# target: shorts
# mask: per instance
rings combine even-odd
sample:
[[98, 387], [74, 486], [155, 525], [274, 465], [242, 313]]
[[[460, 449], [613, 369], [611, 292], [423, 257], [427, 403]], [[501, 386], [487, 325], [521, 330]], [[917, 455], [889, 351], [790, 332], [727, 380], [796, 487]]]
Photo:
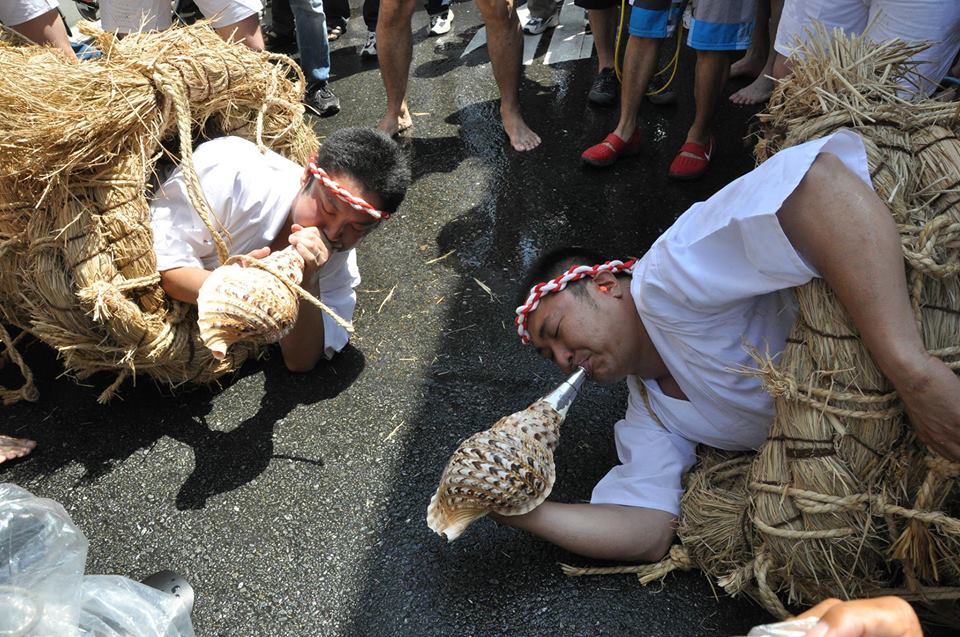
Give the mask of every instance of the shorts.
[[[754, 25], [756, 2], [752, 0], [700, 0], [693, 3], [692, 19], [687, 40], [687, 45], [696, 50], [713, 51], [727, 51], [742, 50], [749, 47]], [[664, 39], [675, 32], [682, 15], [683, 0], [632, 0], [629, 30], [631, 36], [649, 38]]]
[[[125, 33], [135, 32], [143, 30], [162, 30], [170, 27], [172, 23], [171, 0], [100, 0], [101, 23], [104, 30]], [[261, 11], [263, 6], [260, 0], [196, 0], [196, 4], [205, 17], [210, 19], [213, 28], [221, 28], [238, 22]]]
[[2, 0], [0, 3], [0, 22], [8, 26], [13, 27], [22, 24], [38, 17], [52, 10], [58, 9], [58, 4], [56, 0]]
[[786, 0], [777, 32], [774, 47], [779, 54], [789, 57], [795, 53], [798, 45], [807, 39], [814, 22], [819, 22], [829, 30], [840, 27], [847, 35], [867, 34], [873, 41], [882, 42], [897, 38], [911, 43], [927, 41], [932, 42], [932, 46], [914, 57], [920, 64], [917, 70], [919, 75], [912, 79], [922, 94], [930, 94], [946, 73], [960, 46], [960, 3], [955, 0]]

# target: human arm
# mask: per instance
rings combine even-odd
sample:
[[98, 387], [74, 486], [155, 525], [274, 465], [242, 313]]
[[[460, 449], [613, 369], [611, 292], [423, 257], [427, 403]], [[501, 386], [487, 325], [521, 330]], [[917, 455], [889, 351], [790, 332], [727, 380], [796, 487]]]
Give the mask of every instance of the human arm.
[[[312, 304], [301, 299], [297, 321], [289, 333], [280, 341], [281, 351], [287, 370], [295, 372], [310, 372], [326, 354], [327, 333], [325, 329], [323, 312]], [[318, 298], [322, 297], [322, 289], [317, 276], [318, 271], [329, 262], [332, 253], [329, 244], [316, 227], [306, 228], [294, 223], [289, 242], [305, 260], [303, 286], [309, 293]]]
[[72, 48], [64, 25], [59, 13], [55, 8], [28, 20], [12, 26], [13, 29], [37, 44], [48, 44], [60, 50], [70, 62], [79, 62]]
[[[197, 300], [200, 288], [212, 272], [199, 267], [184, 266], [170, 269], [160, 272], [161, 282], [161, 287], [167, 295], [179, 301], [197, 305]], [[263, 258], [269, 254], [270, 249], [266, 247], [249, 252], [249, 256], [256, 258]]]
[[919, 437], [936, 451], [949, 459], [960, 460], [960, 381], [942, 362], [928, 354], [918, 331], [908, 296], [900, 238], [889, 210], [869, 186], [833, 154], [820, 154], [796, 189], [784, 202], [777, 216], [785, 234], [796, 249], [821, 275], [831, 288], [859, 331], [863, 341], [880, 370], [891, 382], [900, 395], [910, 421]]
[[517, 516], [507, 516], [491, 513], [490, 517], [502, 524], [527, 531], [574, 553], [596, 559], [651, 562], [661, 559], [668, 551], [675, 533], [675, 515], [659, 510], [611, 504], [563, 503], [546, 501], [529, 513]]
[[901, 598], [889, 596], [884, 597], [843, 602], [836, 599], [828, 599], [800, 615], [798, 619], [809, 617], [820, 617], [820, 622], [806, 633], [805, 637], [922, 637], [923, 633], [917, 617], [911, 606]]

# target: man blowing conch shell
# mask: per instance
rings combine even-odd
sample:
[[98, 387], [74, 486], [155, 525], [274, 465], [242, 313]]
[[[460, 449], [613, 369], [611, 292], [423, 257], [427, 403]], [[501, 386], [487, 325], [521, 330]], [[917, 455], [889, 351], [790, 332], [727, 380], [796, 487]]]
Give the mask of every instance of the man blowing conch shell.
[[843, 131], [784, 150], [682, 215], [638, 261], [618, 262], [578, 249], [556, 251], [543, 257], [529, 272], [524, 304], [516, 310], [519, 335], [567, 373], [582, 365], [597, 382], [614, 383], [626, 378], [630, 394], [626, 415], [614, 428], [620, 462], [594, 488], [590, 504], [567, 504], [548, 501], [523, 516], [491, 516], [507, 525], [527, 530], [569, 550], [593, 558], [654, 562], [664, 556], [672, 541], [682, 493], [681, 477], [694, 463], [697, 443], [730, 450], [756, 450], [766, 439], [775, 408], [758, 375], [745, 375], [736, 370], [756, 367], [748, 348], [775, 355], [783, 349], [797, 311], [793, 288], [821, 276], [849, 314], [878, 367], [897, 390], [916, 434], [946, 459], [960, 460], [960, 380], [938, 359], [931, 357], [924, 348], [908, 298], [900, 238], [889, 210], [872, 189], [863, 142], [851, 131]]
[[[358, 127], [336, 131], [325, 140], [315, 160], [304, 168], [269, 150], [262, 154], [254, 143], [235, 137], [224, 137], [201, 144], [194, 153], [194, 166], [204, 195], [215, 218], [212, 225], [223, 230], [232, 254], [248, 254], [259, 259], [293, 245], [305, 262], [302, 287], [349, 322], [357, 300], [354, 290], [360, 281], [354, 247], [399, 208], [410, 183], [408, 162], [397, 143], [382, 133]], [[151, 219], [158, 270], [165, 293], [178, 300], [196, 304], [199, 290], [219, 261], [213, 238], [190, 201], [182, 172], [178, 168], [163, 182], [151, 204]], [[289, 371], [307, 372], [323, 358], [330, 358], [348, 343], [349, 334], [315, 306], [301, 300], [295, 324], [279, 342], [284, 362]]]

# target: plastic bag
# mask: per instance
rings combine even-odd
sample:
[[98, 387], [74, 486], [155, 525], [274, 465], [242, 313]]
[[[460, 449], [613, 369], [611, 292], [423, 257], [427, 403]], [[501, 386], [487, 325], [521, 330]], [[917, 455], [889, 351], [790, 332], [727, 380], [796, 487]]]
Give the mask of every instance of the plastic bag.
[[37, 635], [71, 636], [77, 633], [81, 584], [89, 543], [60, 504], [48, 499], [39, 498], [12, 484], [0, 484], [0, 636]]
[[79, 633], [83, 637], [126, 637], [130, 635], [141, 637], [195, 637], [188, 613], [182, 611], [182, 606], [174, 596], [121, 576], [85, 576], [83, 580]]
[[48, 499], [39, 498], [12, 484], [0, 484], [0, 637], [88, 637], [194, 637], [189, 608], [174, 596], [120, 576], [83, 576], [88, 546], [87, 540], [60, 504]]

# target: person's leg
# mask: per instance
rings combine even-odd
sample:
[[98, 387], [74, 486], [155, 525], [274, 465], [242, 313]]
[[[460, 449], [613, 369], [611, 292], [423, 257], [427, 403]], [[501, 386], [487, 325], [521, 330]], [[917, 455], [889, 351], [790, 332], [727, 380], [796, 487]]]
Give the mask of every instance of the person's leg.
[[325, 5], [325, 11], [328, 33], [333, 29], [339, 28], [341, 33], [345, 31], [347, 27], [347, 21], [351, 15], [351, 10], [349, 4], [349, 0], [326, 0]]
[[196, 0], [196, 4], [205, 17], [211, 20], [211, 24], [216, 32], [226, 41], [233, 41], [242, 43], [249, 48], [255, 51], [265, 51], [265, 45], [262, 32], [260, 28], [259, 12], [264, 8], [260, 0]]
[[380, 2], [379, 0], [365, 0], [363, 6], [363, 16], [367, 29], [367, 36], [364, 44], [359, 51], [360, 56], [366, 58], [374, 58], [378, 57], [376, 32]]
[[766, 69], [766, 62], [772, 55], [768, 47], [772, 47], [772, 40], [776, 32], [776, 24], [772, 19], [773, 12], [778, 11], [777, 22], [779, 21], [779, 8], [774, 8], [773, 4], [778, 2], [782, 5], [782, 0], [757, 0], [755, 26], [749, 48], [744, 56], [732, 64], [729, 75], [730, 79], [741, 77], [755, 77], [762, 76]]
[[234, 23], [229, 24], [214, 29], [225, 41], [234, 41], [242, 43], [253, 51], [265, 51], [265, 45], [262, 32], [260, 26], [259, 15], [253, 14]]
[[584, 163], [598, 167], [610, 165], [616, 161], [621, 154], [632, 154], [638, 152], [640, 140], [636, 125], [637, 114], [656, 66], [660, 42], [674, 31], [680, 19], [680, 3], [669, 0], [635, 0], [631, 9], [628, 41], [626, 47], [621, 78], [621, 99], [619, 119], [616, 129], [600, 142], [585, 150], [580, 157]]
[[65, 27], [58, 11], [54, 9], [15, 25], [10, 25], [14, 30], [37, 44], [48, 44], [63, 52], [70, 61], [77, 62], [77, 57], [70, 44]]
[[619, 119], [616, 129], [605, 137], [601, 142], [590, 147], [581, 154], [581, 161], [595, 167], [601, 167], [613, 164], [621, 154], [635, 154], [639, 149], [640, 139], [637, 127], [637, 116], [647, 87], [655, 69], [661, 39], [638, 37], [631, 34], [627, 43], [621, 80], [621, 98]]
[[530, 12], [530, 17], [535, 18], [546, 19], [554, 15], [557, 11], [557, 3], [553, 0], [527, 0], [527, 6]]
[[487, 49], [490, 57], [494, 75], [501, 98], [500, 110], [504, 129], [513, 148], [519, 151], [531, 150], [540, 144], [540, 137], [529, 128], [522, 117], [519, 101], [519, 85], [521, 73], [522, 38], [520, 24], [515, 11], [514, 0], [475, 0], [483, 16], [488, 35]]
[[378, 125], [378, 129], [389, 135], [393, 135], [412, 126], [413, 122], [407, 105], [406, 96], [410, 65], [412, 60], [412, 34], [411, 19], [417, 0], [382, 0], [376, 33], [377, 37], [380, 71], [387, 99], [386, 113]]
[[796, 189], [784, 202], [777, 214], [781, 227], [793, 246], [819, 272], [849, 314], [863, 341], [880, 370], [892, 383], [904, 404], [909, 421], [921, 439], [948, 459], [960, 461], [960, 381], [942, 361], [929, 355], [918, 332], [912, 307], [909, 303], [900, 236], [889, 210], [875, 192], [834, 155], [821, 153]]
[[696, 105], [696, 112], [694, 121], [688, 132], [686, 141], [705, 145], [709, 140], [711, 133], [713, 120], [722, 90], [728, 78], [732, 53], [728, 51], [698, 51], [695, 75], [695, 88], [694, 93]]
[[596, 559], [651, 562], [659, 560], [668, 552], [675, 533], [675, 517], [668, 513], [652, 509], [608, 504], [570, 504], [547, 501], [529, 513], [517, 516], [489, 515], [495, 520], [505, 525], [524, 530], [574, 553]]
[[380, 6], [380, 0], [364, 0], [363, 7], [363, 18], [367, 28], [368, 32], [376, 32], [377, 28], [378, 15]]
[[[759, 104], [767, 101], [771, 95], [774, 85], [773, 79], [774, 75], [774, 66], [778, 55], [774, 48], [774, 42], [783, 6], [783, 0], [769, 0], [770, 15], [767, 33], [769, 40], [768, 55], [763, 69], [752, 83], [730, 96], [730, 101], [736, 104], [745, 105]], [[735, 62], [730, 71], [730, 77], [734, 76]], [[759, 36], [755, 31], [753, 41], [756, 41]], [[760, 22], [758, 17], [758, 27]]]
[[289, 0], [289, 5], [295, 21], [295, 30], [300, 56], [301, 66], [308, 84], [308, 92], [310, 87], [319, 83], [325, 84], [329, 78], [330, 72], [330, 63], [329, 44], [326, 37], [326, 21], [323, 0]]
[[26, 456], [36, 447], [36, 442], [31, 440], [0, 435], [0, 464], [7, 461]]
[[616, 34], [616, 28], [613, 21], [614, 12], [612, 8], [606, 9], [588, 9], [588, 17], [598, 58], [598, 73], [604, 69], [612, 69], [614, 65], [614, 49]]
[[271, 30], [278, 38], [285, 39], [296, 39], [296, 27], [290, 0], [273, 0], [271, 7]]
[[695, 74], [695, 93], [696, 112], [694, 121], [687, 134], [686, 141], [671, 164], [668, 175], [680, 179], [695, 179], [701, 176], [707, 169], [714, 150], [712, 140], [712, 124], [722, 91], [728, 79], [731, 60], [737, 51], [748, 47], [753, 26], [753, 15], [756, 5], [750, 0], [702, 0], [695, 8], [688, 39], [688, 45], [697, 51], [697, 62]]
[[656, 68], [661, 39], [637, 37], [630, 35], [625, 52], [621, 84], [621, 103], [619, 120], [614, 133], [622, 139], [627, 140], [633, 135], [637, 125], [637, 117], [650, 80]]

